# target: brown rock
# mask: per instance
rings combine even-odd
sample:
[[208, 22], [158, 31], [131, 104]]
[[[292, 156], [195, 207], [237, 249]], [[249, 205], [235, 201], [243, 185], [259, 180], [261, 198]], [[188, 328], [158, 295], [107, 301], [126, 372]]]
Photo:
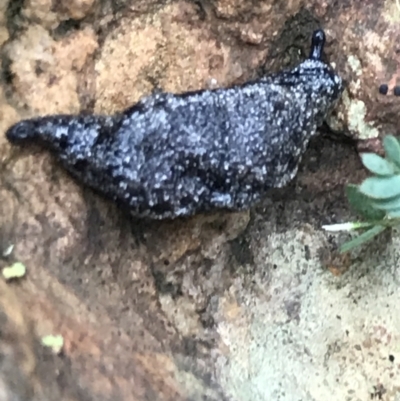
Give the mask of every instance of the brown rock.
[[97, 47], [96, 37], [91, 29], [85, 29], [69, 35], [63, 40], [55, 41], [46, 30], [38, 25], [31, 25], [18, 39], [6, 45], [6, 53], [10, 61], [10, 71], [13, 81], [14, 96], [19, 105], [28, 106], [30, 110], [39, 114], [76, 113], [81, 109], [78, 92], [79, 77], [88, 57], [92, 55]]
[[36, 365], [36, 358], [34, 352], [34, 345], [32, 335], [32, 328], [24, 308], [13, 291], [0, 279], [0, 323], [1, 327], [0, 342], [0, 398], [5, 401], [18, 400], [26, 400], [32, 398], [35, 385], [34, 382], [34, 376]]
[[78, 20], [82, 19], [87, 16], [92, 9], [95, 2], [95, 0], [62, 0], [58, 6], [59, 9], [67, 15], [70, 19]]

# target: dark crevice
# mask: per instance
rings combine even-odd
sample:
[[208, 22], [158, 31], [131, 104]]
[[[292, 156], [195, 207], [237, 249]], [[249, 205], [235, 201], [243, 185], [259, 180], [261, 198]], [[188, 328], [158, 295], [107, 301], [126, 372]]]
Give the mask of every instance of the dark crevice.
[[13, 84], [12, 83], [14, 76], [14, 75], [11, 70], [12, 60], [3, 53], [1, 58], [2, 64], [2, 74], [1, 78], [3, 82], [7, 85]]
[[13, 37], [18, 30], [21, 29], [21, 22], [23, 18], [21, 14], [21, 11], [23, 7], [24, 0], [9, 0], [8, 6], [5, 13], [6, 26], [8, 30], [11, 38]]
[[[24, 0], [10, 0], [7, 7], [5, 14], [6, 26], [9, 33], [9, 42], [15, 38], [19, 31], [23, 30], [23, 26], [22, 22], [24, 18], [21, 13], [22, 7], [23, 9]], [[13, 91], [12, 83], [14, 79], [14, 74], [12, 71], [12, 66], [13, 62], [8, 55], [5, 49], [4, 44], [0, 51], [0, 58], [1, 62], [0, 75], [0, 82], [2, 82], [4, 91], [5, 97], [8, 100], [12, 99]]]
[[59, 24], [52, 32], [52, 36], [54, 40], [57, 40], [65, 36], [71, 32], [72, 31], [77, 31], [81, 29], [82, 25], [82, 20], [79, 20], [69, 19], [59, 23]]

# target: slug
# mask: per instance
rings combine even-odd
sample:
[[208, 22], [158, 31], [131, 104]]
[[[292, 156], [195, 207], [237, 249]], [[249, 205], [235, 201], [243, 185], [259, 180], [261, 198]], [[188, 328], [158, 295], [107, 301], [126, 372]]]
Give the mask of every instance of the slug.
[[9, 128], [5, 135], [12, 144], [34, 143], [42, 145], [51, 151], [67, 170], [79, 181], [106, 196], [128, 207], [135, 216], [156, 219], [168, 219], [222, 209], [236, 211], [251, 208], [269, 189], [283, 187], [296, 175], [299, 164], [309, 142], [344, 90], [342, 79], [321, 59], [326, 36], [321, 29], [313, 33], [310, 56], [293, 69], [262, 77], [254, 81], [224, 89], [204, 90], [179, 94], [157, 93], [144, 98], [124, 112], [112, 116], [94, 115], [56, 115], [24, 120]]

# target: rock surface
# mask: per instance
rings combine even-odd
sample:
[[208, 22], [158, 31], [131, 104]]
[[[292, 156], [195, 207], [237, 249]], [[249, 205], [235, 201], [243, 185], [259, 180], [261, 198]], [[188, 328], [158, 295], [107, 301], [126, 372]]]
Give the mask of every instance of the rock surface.
[[[197, 1], [60, 1], [57, 7], [49, 0], [1, 1], [0, 8], [1, 81], [0, 94], [0, 255], [14, 243], [12, 255], [0, 258], [0, 268], [18, 260], [28, 267], [26, 278], [6, 284], [0, 281], [0, 398], [7, 400], [252, 400], [399, 400], [400, 322], [395, 311], [400, 300], [398, 288], [399, 237], [383, 238], [349, 261], [330, 262], [325, 256], [339, 239], [322, 233], [320, 225], [343, 221], [350, 216], [342, 187], [347, 181], [358, 183], [364, 175], [355, 150], [346, 144], [320, 137], [313, 141], [297, 179], [286, 189], [272, 192], [257, 208], [241, 214], [214, 214], [164, 223], [134, 220], [123, 211], [74, 182], [45, 151], [12, 149], [3, 136], [5, 129], [22, 118], [44, 114], [87, 112], [112, 113], [123, 109], [155, 89], [177, 92], [244, 82], [262, 73], [295, 64], [307, 54], [310, 34], [320, 23], [328, 35], [327, 56], [349, 85], [341, 105], [329, 124], [362, 139], [397, 131], [400, 102], [390, 93], [397, 82], [400, 13], [394, 1], [346, 2], [297, 0], [286, 2], [229, 0]], [[40, 336], [62, 333], [65, 345], [62, 353], [56, 356], [39, 344]], [[389, 82], [389, 96], [379, 95], [378, 85]]]

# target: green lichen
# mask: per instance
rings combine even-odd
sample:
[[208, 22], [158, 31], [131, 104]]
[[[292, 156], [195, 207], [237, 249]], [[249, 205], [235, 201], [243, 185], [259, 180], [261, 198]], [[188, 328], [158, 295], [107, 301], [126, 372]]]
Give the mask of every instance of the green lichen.
[[353, 55], [349, 55], [347, 60], [349, 65], [353, 71], [357, 76], [361, 76], [362, 72], [362, 68], [360, 60], [355, 56]]
[[378, 137], [379, 133], [378, 129], [374, 127], [373, 123], [366, 121], [366, 117], [367, 111], [365, 103], [361, 100], [357, 99], [350, 99], [346, 91], [343, 96], [343, 101], [347, 114], [348, 127], [351, 132], [359, 139], [369, 139]]

